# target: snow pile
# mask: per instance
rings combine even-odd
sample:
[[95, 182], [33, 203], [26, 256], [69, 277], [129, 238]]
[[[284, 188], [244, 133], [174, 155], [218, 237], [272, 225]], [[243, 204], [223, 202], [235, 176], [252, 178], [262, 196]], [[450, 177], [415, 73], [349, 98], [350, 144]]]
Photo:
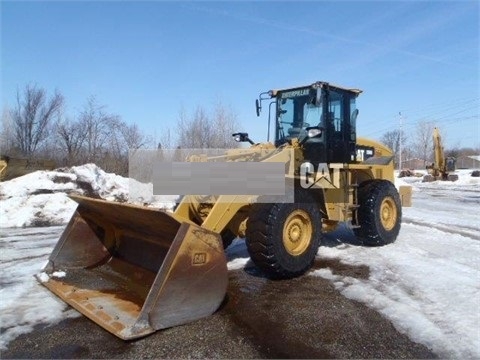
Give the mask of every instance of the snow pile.
[[[0, 228], [10, 227], [43, 226], [66, 224], [76, 209], [77, 203], [68, 198], [67, 194], [78, 194], [113, 201], [124, 202], [128, 201], [133, 203], [168, 209], [174, 206], [175, 196], [151, 196], [129, 199], [129, 186], [133, 180], [115, 174], [107, 173], [94, 164], [88, 164], [70, 168], [58, 169], [54, 171], [37, 171], [0, 184]], [[151, 185], [135, 183], [135, 189], [147, 189], [142, 194], [151, 194]]]

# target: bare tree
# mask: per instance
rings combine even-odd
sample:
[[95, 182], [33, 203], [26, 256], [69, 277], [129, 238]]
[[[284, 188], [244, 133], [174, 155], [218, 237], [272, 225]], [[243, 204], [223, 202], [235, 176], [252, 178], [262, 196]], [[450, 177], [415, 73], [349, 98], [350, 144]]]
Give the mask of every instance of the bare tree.
[[[400, 140], [402, 144], [406, 144], [407, 138], [404, 132], [400, 132], [400, 130], [394, 130], [385, 133], [381, 138], [381, 142], [390, 148], [394, 153], [394, 162], [396, 165], [399, 164], [400, 146]], [[408, 157], [408, 151], [405, 146], [402, 149], [402, 158], [405, 159]]]
[[232, 134], [239, 131], [239, 125], [237, 120], [237, 116], [231, 108], [227, 108], [220, 102], [218, 102], [215, 107], [213, 121], [213, 131], [212, 148], [234, 148], [240, 145], [233, 139]]
[[91, 95], [88, 99], [86, 104], [79, 117], [79, 121], [82, 127], [85, 131], [85, 145], [86, 157], [85, 161], [92, 162], [98, 161], [103, 155], [105, 144], [111, 143], [111, 139], [114, 134], [112, 127], [116, 126], [118, 115], [108, 114], [105, 110], [105, 106], [99, 104], [95, 97]]
[[142, 133], [138, 126], [135, 124], [129, 125], [125, 123], [122, 123], [120, 129], [121, 134], [122, 136], [127, 150], [136, 150], [144, 147], [148, 144], [152, 142], [151, 138]]
[[48, 136], [48, 127], [60, 110], [63, 104], [64, 100], [63, 96], [56, 91], [54, 95], [48, 100], [47, 95], [45, 90], [34, 85], [27, 85], [24, 90], [22, 97], [17, 90], [17, 102], [16, 107], [12, 112], [12, 116], [14, 127], [14, 132], [15, 144], [24, 155], [31, 156], [34, 154], [38, 147]]
[[415, 155], [419, 158], [427, 162], [431, 162], [433, 155], [433, 143], [432, 134], [433, 136], [434, 123], [426, 120], [422, 120], [417, 123], [415, 135], [413, 141], [412, 147]]
[[184, 109], [180, 110], [178, 125], [179, 136], [177, 145], [183, 149], [192, 148], [223, 148], [238, 147], [238, 143], [234, 141], [231, 135], [236, 131], [238, 126], [235, 113], [231, 109], [226, 109], [223, 104], [217, 103], [213, 113], [214, 114], [209, 116], [206, 110], [201, 107], [197, 107], [192, 117], [188, 117]]
[[129, 150], [136, 150], [146, 146], [153, 141], [151, 137], [142, 133], [136, 124], [126, 124], [119, 116], [106, 111], [106, 106], [100, 104], [94, 96], [89, 97], [80, 113], [74, 117], [64, 116], [62, 112], [63, 108], [63, 96], [56, 91], [52, 97], [48, 98], [45, 90], [33, 85], [27, 85], [23, 93], [17, 92], [17, 98], [16, 107], [11, 111], [5, 106], [3, 110], [2, 121], [0, 151], [6, 154], [25, 155], [31, 157], [45, 156], [49, 158], [54, 158], [57, 162], [68, 166], [91, 162], [95, 163], [106, 171], [110, 171], [123, 175], [128, 173]]
[[84, 123], [67, 119], [62, 120], [58, 120], [55, 127], [58, 140], [58, 145], [65, 154], [65, 165], [70, 166], [78, 163], [81, 156], [87, 133], [85, 128]]
[[178, 125], [179, 129], [179, 137], [178, 146], [183, 149], [190, 148], [210, 148], [209, 143], [211, 142], [212, 134], [212, 125], [204, 108], [198, 106], [192, 118], [188, 119], [185, 115], [185, 113], [181, 113]]
[[151, 142], [154, 146], [151, 147], [156, 149], [156, 159], [159, 161], [164, 161], [168, 160], [171, 161], [175, 152], [172, 148], [174, 141], [172, 137], [171, 130], [167, 127], [162, 130], [160, 135], [158, 138], [155, 134], [155, 138]]
[[14, 126], [9, 107], [4, 106], [2, 113], [2, 119], [1, 117], [2, 126], [0, 136], [0, 153], [8, 155], [15, 151], [14, 146], [15, 139], [14, 136]]
[[[157, 149], [171, 149], [173, 145], [173, 141], [170, 127], [162, 130], [161, 134], [158, 138], [158, 142], [156, 144]], [[154, 139], [157, 140], [157, 137]]]

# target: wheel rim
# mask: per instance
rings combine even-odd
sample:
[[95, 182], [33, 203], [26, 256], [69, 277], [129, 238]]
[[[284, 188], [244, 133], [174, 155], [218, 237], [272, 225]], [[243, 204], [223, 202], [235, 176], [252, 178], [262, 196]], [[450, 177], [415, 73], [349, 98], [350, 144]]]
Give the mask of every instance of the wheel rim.
[[285, 248], [288, 253], [294, 256], [298, 256], [305, 252], [311, 242], [313, 230], [310, 216], [304, 210], [297, 209], [288, 216], [284, 224], [283, 233], [283, 243]]
[[397, 209], [394, 201], [391, 197], [387, 197], [382, 201], [380, 209], [380, 216], [382, 225], [384, 229], [388, 231], [393, 229], [397, 221]]

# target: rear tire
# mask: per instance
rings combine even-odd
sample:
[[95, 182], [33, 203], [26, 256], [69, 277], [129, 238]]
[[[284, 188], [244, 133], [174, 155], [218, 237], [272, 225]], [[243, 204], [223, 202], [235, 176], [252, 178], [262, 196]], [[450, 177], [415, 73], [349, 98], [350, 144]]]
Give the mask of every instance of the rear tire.
[[253, 262], [270, 278], [290, 278], [298, 276], [306, 272], [312, 265], [319, 247], [322, 235], [322, 217], [318, 207], [313, 198], [304, 190], [296, 190], [294, 203], [257, 203], [253, 204], [247, 221], [246, 240], [247, 249]]
[[392, 243], [397, 239], [400, 228], [402, 213], [400, 198], [397, 190], [391, 182], [386, 180], [373, 180], [360, 185], [358, 192], [358, 202], [360, 206], [358, 210], [358, 221], [361, 228], [353, 229], [356, 235], [365, 245], [374, 246], [381, 246]]

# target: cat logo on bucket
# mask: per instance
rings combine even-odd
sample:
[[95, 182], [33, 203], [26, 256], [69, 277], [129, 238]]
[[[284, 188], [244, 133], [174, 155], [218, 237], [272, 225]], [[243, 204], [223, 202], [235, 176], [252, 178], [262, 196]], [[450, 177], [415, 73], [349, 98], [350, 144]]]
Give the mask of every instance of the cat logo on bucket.
[[201, 253], [196, 253], [193, 255], [192, 264], [195, 265], [202, 265], [206, 263], [207, 261], [207, 254], [203, 252]]

